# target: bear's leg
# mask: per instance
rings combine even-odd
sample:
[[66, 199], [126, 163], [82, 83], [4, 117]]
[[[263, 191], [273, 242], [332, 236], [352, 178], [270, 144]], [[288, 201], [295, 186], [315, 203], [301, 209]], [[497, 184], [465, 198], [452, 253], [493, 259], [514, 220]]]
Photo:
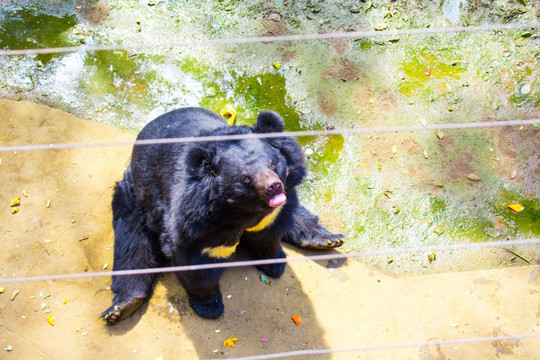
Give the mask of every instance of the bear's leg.
[[305, 248], [322, 249], [330, 249], [343, 245], [343, 234], [333, 234], [320, 225], [318, 217], [309, 212], [306, 208], [299, 204], [296, 203], [289, 215], [293, 225], [283, 235], [282, 240], [286, 242], [291, 243], [299, 247]]
[[[241, 240], [241, 243], [247, 245], [253, 258], [258, 260], [263, 259], [278, 259], [287, 258], [280, 244], [280, 237], [273, 234], [266, 230], [263, 230], [258, 232], [245, 232]], [[255, 267], [267, 275], [273, 278], [279, 278], [283, 273], [285, 269], [286, 263], [282, 263], [259, 265]]]
[[[222, 301], [222, 295], [219, 286], [219, 281], [224, 269], [207, 269], [209, 270], [185, 271], [175, 273], [177, 277], [182, 284], [188, 295], [190, 305], [197, 315], [206, 318], [215, 319], [221, 316], [224, 311], [224, 305]], [[178, 261], [179, 265], [191, 265], [217, 262], [209, 258], [200, 254], [195, 254], [191, 256], [185, 256], [182, 261]]]
[[[144, 218], [144, 212], [137, 207], [132, 195], [130, 185], [125, 180], [118, 183], [115, 192], [112, 205], [113, 211], [113, 225], [115, 234], [114, 257], [114, 270], [126, 270], [152, 268], [158, 265], [155, 250], [152, 245], [155, 235], [146, 228]], [[102, 317], [110, 326], [130, 316], [151, 294], [154, 277], [151, 273], [141, 275], [113, 276], [111, 289], [115, 294], [112, 305], [102, 313]]]

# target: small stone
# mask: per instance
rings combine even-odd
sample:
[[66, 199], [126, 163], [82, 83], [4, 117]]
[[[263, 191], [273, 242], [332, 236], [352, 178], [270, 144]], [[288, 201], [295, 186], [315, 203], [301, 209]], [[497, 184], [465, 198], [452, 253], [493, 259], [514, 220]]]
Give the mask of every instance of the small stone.
[[502, 234], [500, 232], [495, 229], [488, 229], [486, 232], [486, 233], [489, 237], [494, 238], [498, 237]]
[[526, 94], [530, 93], [531, 89], [531, 86], [529, 82], [528, 84], [526, 84], [522, 87], [521, 87], [520, 91], [522, 95], [526, 95]]
[[467, 177], [469, 180], [477, 182], [481, 180], [481, 178], [477, 175], [473, 173], [470, 173]]
[[436, 134], [438, 138], [442, 140], [444, 138], [444, 134], [442, 130], [437, 130]]

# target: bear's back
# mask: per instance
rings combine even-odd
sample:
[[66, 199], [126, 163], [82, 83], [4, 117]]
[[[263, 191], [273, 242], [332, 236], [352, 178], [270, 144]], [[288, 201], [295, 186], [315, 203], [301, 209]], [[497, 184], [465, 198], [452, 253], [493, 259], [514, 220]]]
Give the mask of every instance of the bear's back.
[[158, 139], [196, 136], [202, 133], [210, 132], [227, 126], [226, 122], [220, 117], [214, 113], [205, 109], [193, 107], [188, 107], [171, 111], [158, 117], [150, 122], [142, 129], [137, 138], [138, 140], [149, 139]]

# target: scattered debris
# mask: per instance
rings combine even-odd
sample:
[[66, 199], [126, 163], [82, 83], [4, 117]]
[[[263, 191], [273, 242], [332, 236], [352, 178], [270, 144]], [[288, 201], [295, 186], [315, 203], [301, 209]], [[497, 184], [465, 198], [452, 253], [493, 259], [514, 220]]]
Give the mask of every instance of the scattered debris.
[[10, 352], [14, 349], [13, 348], [11, 345], [7, 345], [5, 349], [4, 350], [8, 352]]
[[265, 337], [261, 339], [261, 342], [266, 343], [268, 343], [269, 339]]
[[514, 203], [516, 204], [512, 204], [508, 205], [508, 208], [515, 212], [515, 213], [519, 213], [523, 211], [524, 210], [524, 206], [518, 203]]
[[260, 276], [260, 280], [265, 283], [267, 284], [271, 284], [271, 280], [269, 280], [267, 276], [263, 274], [261, 275]]
[[436, 135], [441, 141], [444, 137], [444, 134], [442, 130], [437, 130]]
[[231, 126], [235, 124], [236, 116], [237, 115], [236, 110], [233, 105], [229, 104], [228, 104], [221, 110], [221, 114], [222, 116], [226, 116], [228, 117], [228, 121], [227, 122], [229, 126]]
[[20, 206], [20, 197], [16, 197], [16, 198], [11, 199], [11, 205], [9, 206], [13, 207]]
[[428, 255], [428, 259], [430, 263], [436, 260], [436, 253], [434, 252], [429, 254]]
[[235, 311], [235, 315], [239, 316], [244, 314], [245, 312], [245, 310], [239, 309]]
[[51, 315], [50, 315], [46, 318], [48, 323], [52, 326], [54, 326], [54, 322], [55, 318]]
[[17, 214], [15, 213], [19, 212], [19, 208], [17, 206], [15, 209], [14, 207], [11, 211], [12, 214]]
[[486, 233], [489, 237], [493, 238], [496, 238], [500, 236], [501, 234], [498, 230], [494, 229], [488, 229], [487, 231], [486, 229]]
[[300, 325], [302, 321], [302, 317], [298, 315], [295, 315], [291, 317], [291, 318], [296, 325]]
[[525, 95], [530, 93], [531, 89], [531, 85], [532, 84], [529, 83], [525, 84], [525, 85], [521, 87], [520, 91], [522, 95]]
[[228, 338], [224, 341], [223, 346], [230, 347], [234, 348], [235, 346], [235, 342], [239, 340], [238, 338]]
[[281, 67], [281, 63], [279, 62], [275, 62], [274, 61], [273, 66], [276, 70], [279, 70]]
[[5, 292], [5, 288], [4, 287], [0, 287], [0, 294]]
[[14, 290], [11, 297], [11, 301], [12, 301], [16, 298], [20, 291], [19, 289], [15, 290]]

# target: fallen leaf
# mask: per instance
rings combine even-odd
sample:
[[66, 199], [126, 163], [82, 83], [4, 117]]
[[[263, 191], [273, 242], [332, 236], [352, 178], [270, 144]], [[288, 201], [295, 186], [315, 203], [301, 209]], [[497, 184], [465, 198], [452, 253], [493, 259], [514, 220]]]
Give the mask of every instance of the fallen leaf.
[[517, 213], [523, 212], [524, 206], [518, 203], [514, 203], [516, 204], [512, 204], [508, 205], [508, 208]]
[[50, 314], [47, 318], [47, 322], [52, 326], [54, 326], [54, 317], [51, 315]]
[[237, 115], [236, 110], [231, 104], [227, 104], [221, 111], [221, 115], [229, 117], [227, 122], [229, 126], [235, 125], [236, 113]]
[[235, 346], [235, 342], [239, 340], [238, 338], [228, 338], [224, 341], [223, 346], [230, 347], [234, 348]]
[[11, 199], [11, 205], [9, 206], [13, 207], [21, 205], [20, 204], [20, 197], [16, 197], [16, 198]]
[[444, 136], [444, 134], [442, 130], [437, 130], [436, 134], [438, 138], [442, 140]]
[[20, 291], [18, 288], [17, 290], [13, 291], [11, 298], [11, 302], [12, 301], [16, 298]]
[[302, 321], [302, 317], [298, 315], [295, 315], [291, 317], [291, 318], [296, 325], [300, 325]]

